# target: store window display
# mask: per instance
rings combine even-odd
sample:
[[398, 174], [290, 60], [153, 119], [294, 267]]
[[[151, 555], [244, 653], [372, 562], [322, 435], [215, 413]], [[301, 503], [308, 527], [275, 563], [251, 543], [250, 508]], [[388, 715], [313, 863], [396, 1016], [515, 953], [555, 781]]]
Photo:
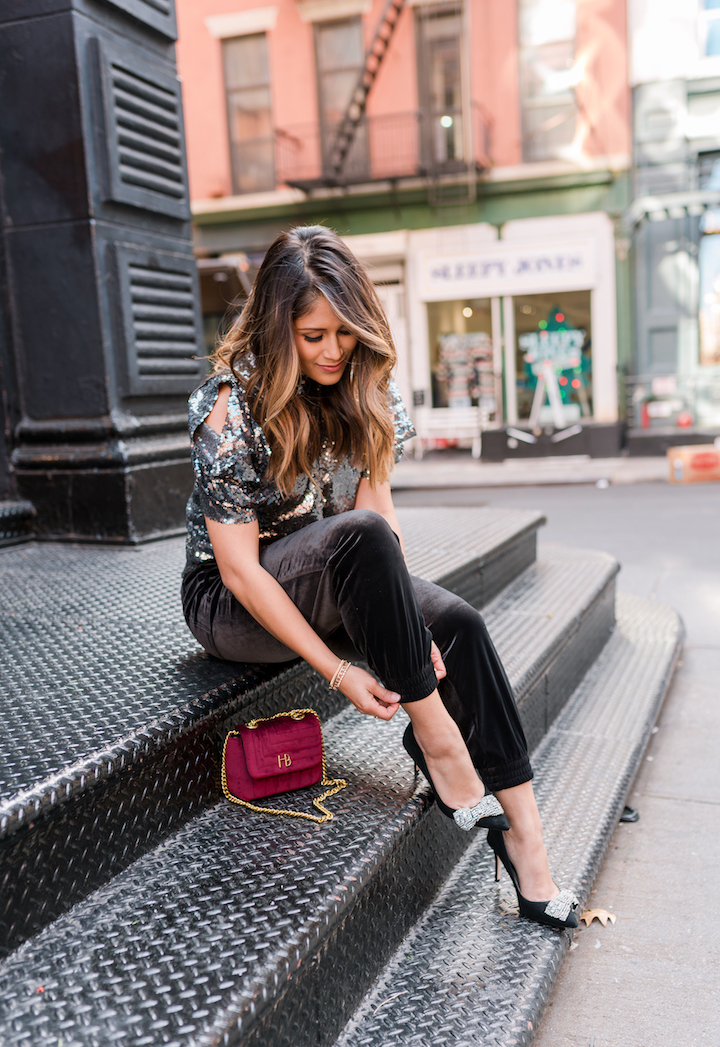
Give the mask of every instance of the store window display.
[[514, 306], [517, 344], [516, 362], [518, 413], [521, 419], [537, 418], [540, 424], [552, 423], [554, 419], [551, 394], [557, 389], [562, 407], [563, 423], [567, 425], [593, 417], [592, 393], [591, 315], [589, 290], [569, 292], [514, 297]]
[[439, 361], [435, 373], [439, 382], [445, 385], [447, 404], [450, 408], [459, 408], [468, 407], [483, 400], [482, 406], [487, 408], [491, 406], [486, 402], [493, 394], [492, 343], [489, 335], [483, 332], [458, 335], [454, 333], [441, 335], [439, 342]]
[[474, 299], [427, 303], [432, 384], [432, 408], [463, 408], [477, 405], [488, 417], [496, 411], [494, 387], [491, 311], [489, 299]]

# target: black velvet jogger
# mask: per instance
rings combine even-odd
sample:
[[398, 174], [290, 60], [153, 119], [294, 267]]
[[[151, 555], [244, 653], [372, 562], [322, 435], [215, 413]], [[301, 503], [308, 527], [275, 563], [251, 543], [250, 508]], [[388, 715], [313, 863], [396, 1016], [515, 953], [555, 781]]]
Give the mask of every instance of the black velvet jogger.
[[[532, 779], [525, 738], [509, 681], [479, 613], [459, 597], [434, 584], [409, 575], [397, 538], [383, 517], [371, 511], [353, 510], [315, 522], [260, 549], [260, 563], [280, 584], [316, 632], [335, 650], [349, 641], [387, 688], [400, 694], [403, 703], [424, 699], [437, 687], [448, 710], [459, 727], [487, 789], [494, 791], [515, 786]], [[208, 652], [222, 659], [245, 662], [282, 662], [296, 655], [267, 632], [223, 584], [215, 561], [189, 569], [183, 580], [183, 606], [189, 629]], [[443, 656], [448, 676], [438, 683], [429, 654], [433, 638]]]

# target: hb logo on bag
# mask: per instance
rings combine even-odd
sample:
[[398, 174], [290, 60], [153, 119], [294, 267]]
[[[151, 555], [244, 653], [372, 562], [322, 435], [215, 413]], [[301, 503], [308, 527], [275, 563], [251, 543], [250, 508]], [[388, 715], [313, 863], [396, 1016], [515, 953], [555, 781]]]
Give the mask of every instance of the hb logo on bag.
[[279, 767], [289, 767], [293, 764], [290, 755], [287, 753], [284, 754], [278, 754], [277, 758]]

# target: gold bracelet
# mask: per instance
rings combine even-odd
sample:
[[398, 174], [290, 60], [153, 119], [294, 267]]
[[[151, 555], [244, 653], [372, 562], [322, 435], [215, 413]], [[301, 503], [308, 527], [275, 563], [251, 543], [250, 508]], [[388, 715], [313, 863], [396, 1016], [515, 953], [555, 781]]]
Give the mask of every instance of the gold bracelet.
[[352, 663], [348, 661], [341, 660], [339, 665], [329, 683], [330, 690], [339, 690], [341, 684]]

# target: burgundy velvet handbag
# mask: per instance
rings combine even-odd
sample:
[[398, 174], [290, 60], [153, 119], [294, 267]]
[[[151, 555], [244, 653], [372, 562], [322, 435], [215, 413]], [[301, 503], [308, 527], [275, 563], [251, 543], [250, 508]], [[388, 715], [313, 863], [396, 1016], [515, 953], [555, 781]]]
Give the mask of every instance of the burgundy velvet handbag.
[[[258, 812], [285, 815], [324, 823], [334, 818], [322, 802], [346, 786], [346, 780], [327, 778], [321, 722], [313, 709], [296, 709], [267, 718], [257, 718], [230, 731], [225, 739], [222, 761], [222, 788], [226, 799]], [[252, 801], [280, 793], [298, 790], [319, 783], [327, 789], [312, 802], [322, 815], [316, 815], [282, 809], [257, 806]]]

